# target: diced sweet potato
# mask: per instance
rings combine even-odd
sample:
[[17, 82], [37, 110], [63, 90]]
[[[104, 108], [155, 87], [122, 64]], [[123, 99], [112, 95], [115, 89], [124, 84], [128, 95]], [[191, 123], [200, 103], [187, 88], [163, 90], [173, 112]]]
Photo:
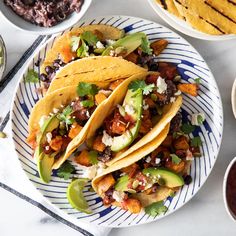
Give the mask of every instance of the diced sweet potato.
[[108, 98], [104, 95], [106, 94], [100, 93], [99, 93], [95, 95], [95, 100], [98, 105], [102, 103], [103, 101], [107, 99]]
[[76, 57], [76, 53], [74, 52], [72, 52], [71, 47], [71, 46], [66, 44], [61, 48], [60, 53], [60, 57], [62, 58], [63, 62], [67, 63], [72, 60], [73, 57]]
[[99, 181], [97, 187], [99, 196], [100, 195], [102, 195], [115, 184], [115, 180], [113, 176], [111, 175], [113, 174], [108, 174]]
[[189, 145], [188, 138], [182, 135], [182, 136], [179, 137], [175, 140], [174, 140], [173, 144], [175, 149], [179, 150], [182, 149], [180, 150], [185, 150], [189, 149]]
[[145, 104], [146, 104], [151, 108], [153, 108], [157, 105], [155, 103], [151, 98], [147, 97], [148, 98], [145, 98], [144, 102], [145, 100]]
[[141, 125], [139, 131], [139, 133], [144, 134], [146, 134], [151, 130], [152, 126], [152, 121], [150, 119], [144, 120], [146, 119], [142, 119]]
[[99, 152], [103, 152], [105, 150], [106, 146], [102, 141], [102, 136], [100, 135], [101, 136], [97, 136], [94, 141], [93, 145], [93, 149], [99, 151]]
[[162, 142], [162, 146], [167, 147], [171, 147], [173, 139], [172, 135], [168, 135], [164, 141]]
[[136, 199], [132, 198], [127, 198], [129, 199], [125, 200], [124, 205], [125, 208], [131, 212], [131, 213], [136, 214], [140, 212], [142, 208], [140, 201]]
[[79, 124], [75, 122], [76, 123], [73, 123], [69, 132], [68, 136], [72, 139], [78, 135], [82, 129], [83, 127], [79, 125]]
[[51, 140], [49, 144], [50, 147], [55, 151], [59, 151], [61, 149], [63, 142], [63, 140], [61, 136], [57, 136]]
[[128, 166], [121, 169], [121, 171], [127, 174], [128, 174], [132, 171], [134, 170], [138, 170], [139, 168], [138, 164], [136, 163], [133, 164]]
[[168, 45], [168, 41], [163, 39], [159, 40], [152, 42], [150, 46], [153, 50], [153, 52], [156, 56], [160, 54], [167, 46]]
[[182, 172], [185, 168], [185, 163], [186, 162], [182, 161], [178, 164], [174, 164], [172, 161], [168, 161], [167, 163], [166, 161], [165, 167], [177, 173], [178, 173]]
[[160, 73], [158, 72], [154, 72], [156, 73], [153, 73], [147, 76], [145, 80], [146, 83], [148, 84], [152, 84], [152, 83], [156, 84], [157, 80], [160, 75]]
[[123, 134], [126, 130], [126, 124], [124, 123], [122, 123], [118, 120], [114, 120], [112, 123], [111, 129], [112, 133], [117, 134]]
[[121, 79], [114, 81], [109, 85], [109, 89], [111, 90], [115, 90], [124, 80], [125, 79]]
[[136, 64], [137, 64], [138, 60], [138, 55], [136, 53], [132, 52], [126, 56], [125, 59], [128, 61], [130, 61]]
[[168, 150], [169, 149], [163, 146], [160, 146], [152, 152], [151, 155], [152, 160], [155, 160], [156, 156], [157, 157], [159, 153], [162, 153], [163, 157], [162, 155], [162, 158], [166, 158], [165, 159], [169, 157], [170, 155], [170, 151]]
[[38, 130], [34, 130], [27, 138], [26, 141], [31, 147], [32, 149], [36, 149], [37, 145], [36, 139], [37, 131]]
[[198, 94], [198, 85], [196, 84], [178, 84], [177, 86], [180, 91], [182, 92], [196, 97]]
[[88, 151], [84, 149], [79, 155], [74, 158], [74, 161], [78, 164], [85, 166], [90, 166], [91, 164]]

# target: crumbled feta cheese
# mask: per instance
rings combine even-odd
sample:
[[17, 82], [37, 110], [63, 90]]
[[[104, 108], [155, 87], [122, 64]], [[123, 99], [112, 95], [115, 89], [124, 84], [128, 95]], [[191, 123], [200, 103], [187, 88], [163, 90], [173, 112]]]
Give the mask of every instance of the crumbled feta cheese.
[[104, 49], [105, 48], [103, 44], [99, 41], [96, 43], [96, 47], [99, 49]]
[[79, 97], [76, 97], [76, 101], [80, 100], [79, 99]]
[[44, 148], [48, 151], [50, 148], [51, 147], [47, 146]]
[[103, 133], [102, 142], [107, 146], [112, 146], [113, 142], [113, 138], [109, 135], [108, 135], [106, 131], [103, 131]]
[[181, 95], [181, 91], [179, 90], [173, 95], [177, 96]]
[[98, 162], [97, 167], [97, 174], [101, 174], [106, 167], [106, 165], [102, 162]]
[[158, 164], [162, 161], [161, 160], [160, 158], [156, 158], [155, 160], [155, 164], [159, 165]]
[[205, 121], [205, 117], [204, 113], [195, 113], [197, 114], [192, 114], [191, 119], [191, 124], [194, 125], [198, 126], [203, 125], [201, 124]]
[[90, 117], [89, 111], [87, 109], [86, 114], [87, 115], [85, 116]]
[[111, 46], [112, 45], [116, 42], [115, 40], [107, 39], [106, 41], [107, 45]]
[[55, 115], [53, 113], [49, 113], [50, 117], [51, 116]]
[[44, 125], [45, 121], [49, 118], [48, 117], [44, 115], [44, 116], [41, 117], [39, 121], [39, 124], [40, 128]]
[[176, 99], [175, 97], [171, 97], [170, 100], [171, 103], [173, 103], [177, 100]]
[[46, 139], [48, 143], [50, 143], [52, 139], [52, 134], [53, 133], [50, 132], [46, 133]]
[[55, 108], [53, 108], [53, 113], [56, 114], [59, 112], [59, 109]]
[[73, 100], [71, 103], [71, 105], [72, 107], [75, 103]]
[[99, 89], [99, 93], [101, 93], [105, 95], [106, 97], [111, 96], [109, 95], [113, 92], [110, 90], [105, 90], [101, 89], [100, 91]]
[[110, 50], [109, 56], [110, 55], [111, 56], [115, 56], [115, 51], [114, 50]]
[[125, 193], [121, 191], [114, 191], [112, 197], [118, 202], [122, 202], [125, 196]]
[[90, 167], [83, 168], [84, 171], [82, 175], [83, 178], [93, 179], [96, 175], [97, 171], [97, 167], [98, 166], [94, 165]]
[[165, 92], [167, 89], [167, 85], [164, 79], [159, 76], [157, 80], [157, 92], [161, 94]]
[[146, 162], [149, 163], [151, 162], [151, 157], [149, 155], [146, 159]]
[[186, 159], [187, 161], [191, 161], [194, 160], [192, 152], [188, 149], [186, 152]]
[[65, 106], [61, 104], [60, 107], [63, 108]]
[[125, 108], [125, 112], [130, 115], [134, 114], [135, 112], [135, 110], [133, 106], [126, 104], [124, 108]]
[[148, 110], [149, 106], [150, 105], [146, 104], [145, 100], [143, 100], [143, 108], [144, 110]]

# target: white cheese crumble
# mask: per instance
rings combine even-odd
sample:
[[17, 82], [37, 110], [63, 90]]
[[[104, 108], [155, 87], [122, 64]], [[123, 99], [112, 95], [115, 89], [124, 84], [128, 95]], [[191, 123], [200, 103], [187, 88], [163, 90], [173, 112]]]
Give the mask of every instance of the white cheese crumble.
[[87, 115], [85, 116], [90, 117], [89, 111], [87, 109], [86, 114]]
[[194, 160], [192, 152], [188, 149], [186, 152], [186, 159], [187, 161], [191, 161]]
[[125, 193], [121, 191], [114, 191], [112, 197], [118, 202], [122, 202], [125, 196]]
[[116, 42], [115, 40], [107, 39], [106, 41], [107, 45], [111, 46], [112, 45]]
[[179, 90], [173, 95], [177, 96], [181, 95], [181, 91]]
[[149, 155], [146, 159], [146, 162], [149, 163], [151, 162], [151, 157]]
[[155, 160], [155, 164], [159, 164], [161, 161], [161, 159], [160, 158], [156, 158]]
[[143, 108], [144, 110], [148, 110], [149, 106], [150, 105], [146, 104], [145, 100], [143, 100]]
[[39, 124], [40, 128], [44, 125], [45, 121], [49, 118], [48, 117], [44, 115], [44, 116], [41, 117], [39, 121]]
[[96, 175], [97, 171], [97, 167], [98, 166], [94, 165], [90, 167], [87, 167], [83, 169], [84, 171], [82, 175], [83, 178], [93, 179]]
[[44, 148], [48, 151], [50, 148], [51, 147], [47, 146]]
[[106, 167], [106, 165], [102, 162], [98, 162], [97, 167], [97, 174], [101, 174], [104, 170]]
[[59, 109], [55, 108], [53, 108], [53, 113], [56, 114], [59, 112]]
[[171, 97], [170, 100], [171, 103], [173, 103], [177, 100], [176, 99], [175, 97]]
[[99, 41], [96, 43], [96, 47], [99, 49], [104, 49], [105, 48], [103, 44]]
[[103, 132], [102, 142], [107, 146], [112, 146], [113, 142], [113, 138], [108, 134], [106, 133], [108, 132], [104, 131]]
[[107, 97], [111, 95], [110, 94], [113, 92], [111, 90], [107, 90], [101, 89], [101, 91], [100, 89], [98, 93], [102, 93], [103, 94]]
[[63, 108], [64, 108], [64, 105], [61, 104], [60, 107]]
[[191, 124], [194, 125], [198, 126], [203, 125], [201, 124], [205, 121], [205, 117], [204, 113], [195, 113], [197, 114], [192, 114], [191, 119]]
[[114, 50], [110, 50], [109, 56], [110, 55], [111, 56], [115, 56], [115, 51]]
[[157, 80], [157, 92], [161, 94], [165, 92], [167, 89], [167, 85], [164, 79], [159, 76]]
[[126, 104], [124, 108], [125, 108], [125, 112], [130, 115], [134, 114], [135, 112], [135, 110], [133, 106]]
[[52, 134], [53, 133], [50, 132], [46, 133], [46, 139], [48, 143], [50, 143], [52, 139]]

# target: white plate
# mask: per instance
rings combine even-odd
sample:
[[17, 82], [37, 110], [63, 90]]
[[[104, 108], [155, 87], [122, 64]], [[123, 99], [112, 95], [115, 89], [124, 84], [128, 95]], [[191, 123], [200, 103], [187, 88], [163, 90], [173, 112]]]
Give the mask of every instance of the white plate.
[[212, 35], [200, 32], [200, 31], [194, 29], [188, 24], [183, 20], [182, 20], [171, 14], [160, 6], [158, 4], [156, 1], [157, 0], [148, 0], [153, 9], [155, 10], [158, 15], [172, 27], [180, 32], [192, 37], [201, 39], [205, 40], [216, 41], [221, 41], [225, 40], [236, 39], [236, 35]]
[[[184, 95], [184, 102], [182, 108], [182, 114], [185, 121], [189, 120], [189, 115], [195, 113], [203, 112], [206, 116], [206, 120], [202, 126], [196, 129], [194, 135], [199, 135], [203, 141], [203, 145], [201, 149], [203, 156], [200, 158], [195, 158], [190, 169], [190, 173], [193, 179], [192, 184], [183, 186], [174, 198], [169, 197], [164, 204], [169, 208], [165, 215], [158, 216], [154, 218], [147, 215], [143, 212], [136, 214], [132, 214], [115, 206], [105, 207], [97, 194], [89, 191], [90, 186], [87, 185], [84, 193], [93, 212], [91, 215], [87, 215], [72, 208], [68, 202], [66, 196], [66, 190], [68, 185], [71, 180], [65, 180], [53, 175], [52, 180], [49, 184], [42, 183], [37, 172], [37, 168], [32, 156], [33, 151], [25, 141], [27, 136], [29, 114], [32, 108], [35, 104], [42, 96], [36, 93], [36, 89], [41, 85], [38, 83], [32, 84], [24, 83], [24, 79], [29, 69], [33, 69], [37, 70], [34, 63], [40, 59], [44, 60], [46, 51], [51, 48], [56, 36], [49, 40], [31, 59], [20, 78], [19, 83], [17, 87], [11, 112], [12, 133], [16, 151], [22, 167], [29, 179], [37, 189], [55, 209], [63, 211], [74, 219], [109, 227], [124, 227], [142, 224], [157, 220], [174, 212], [188, 202], [198, 191], [202, 186], [208, 177], [213, 167], [217, 157], [221, 142], [223, 129], [223, 116], [221, 98], [214, 78], [206, 63], [196, 50], [184, 39], [169, 29], [153, 22], [143, 19], [126, 16], [105, 16], [79, 22], [78, 26], [92, 24], [108, 24], [123, 29], [128, 33], [140, 32], [144, 32], [151, 41], [158, 39], [166, 39], [170, 42], [162, 54], [157, 57], [157, 61], [171, 62], [177, 65], [178, 71], [183, 79], [190, 82], [197, 77], [202, 79], [200, 87], [199, 96], [195, 97]], [[77, 174], [81, 174], [81, 170], [77, 169]]]

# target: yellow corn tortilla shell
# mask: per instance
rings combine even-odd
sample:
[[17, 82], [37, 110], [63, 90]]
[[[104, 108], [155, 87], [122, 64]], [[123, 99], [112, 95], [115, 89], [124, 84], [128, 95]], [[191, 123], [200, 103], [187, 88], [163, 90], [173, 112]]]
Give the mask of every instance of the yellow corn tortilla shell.
[[173, 0], [167, 0], [165, 1], [167, 8], [168, 9], [165, 9], [161, 1], [162, 0], [156, 0], [159, 5], [160, 5], [166, 10], [172, 14], [180, 18], [182, 18], [182, 16], [179, 12], [175, 5]]
[[104, 171], [95, 177], [92, 182], [92, 186], [94, 190], [98, 193], [98, 195], [102, 196], [102, 193], [98, 191], [97, 185], [100, 180], [106, 175], [118, 170], [119, 170], [137, 162], [160, 146], [167, 136], [168, 132], [169, 132], [170, 124], [168, 123], [160, 133], [149, 143], [145, 145], [139, 149], [122, 159], [118, 161], [113, 165], [109, 166], [108, 168], [104, 169]]
[[100, 81], [104, 83], [108, 83], [116, 80], [121, 79], [127, 78], [135, 74], [146, 72], [147, 70], [135, 64], [124, 59], [118, 57], [104, 56], [98, 56], [96, 57], [90, 57], [81, 59], [70, 63], [63, 67], [56, 75], [52, 81], [48, 90], [47, 93], [48, 94], [56, 90], [66, 86], [76, 85], [82, 81], [87, 82], [96, 81]]
[[107, 39], [116, 40], [124, 36], [124, 31], [112, 26], [106, 25], [101, 25], [103, 24], [99, 25], [91, 25], [83, 26], [79, 28], [75, 28], [63, 34], [63, 35], [56, 39], [51, 49], [47, 51], [45, 59], [43, 63], [40, 68], [40, 73], [44, 73], [45, 71], [45, 67], [49, 65], [52, 65], [53, 61], [58, 58], [59, 55], [60, 57], [60, 53], [64, 48], [66, 46], [70, 47], [71, 43], [71, 37], [74, 36], [78, 36], [82, 33], [88, 31], [94, 32], [95, 30], [100, 31], [103, 35], [103, 40]]

